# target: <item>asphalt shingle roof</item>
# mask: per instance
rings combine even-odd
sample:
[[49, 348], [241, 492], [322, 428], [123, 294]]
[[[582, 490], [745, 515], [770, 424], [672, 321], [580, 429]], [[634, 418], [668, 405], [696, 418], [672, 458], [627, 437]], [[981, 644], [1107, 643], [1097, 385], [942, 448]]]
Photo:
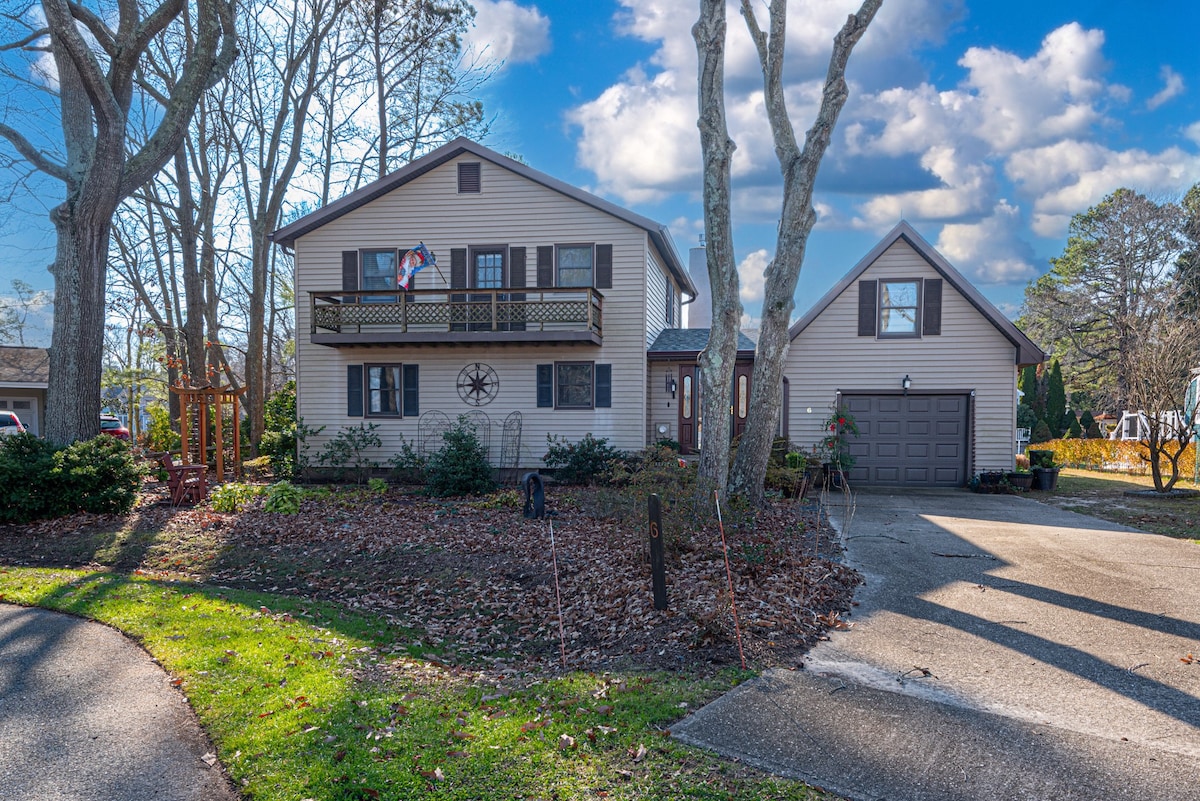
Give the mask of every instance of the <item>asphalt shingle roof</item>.
[[[648, 353], [696, 353], [704, 349], [709, 339], [710, 329], [706, 328], [691, 328], [687, 329], [669, 328], [661, 331], [648, 349]], [[739, 331], [738, 338], [738, 351], [754, 351], [756, 344]]]

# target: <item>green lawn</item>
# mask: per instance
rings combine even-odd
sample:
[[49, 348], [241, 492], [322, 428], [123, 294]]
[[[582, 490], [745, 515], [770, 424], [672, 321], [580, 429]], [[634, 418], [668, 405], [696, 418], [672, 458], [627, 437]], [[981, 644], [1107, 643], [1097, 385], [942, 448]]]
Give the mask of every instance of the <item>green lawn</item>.
[[[1200, 495], [1181, 497], [1148, 497], [1144, 495], [1130, 495], [1125, 493], [1153, 488], [1151, 477], [1075, 469], [1062, 469], [1057, 488], [1053, 493], [1035, 493], [1033, 497], [1047, 503], [1149, 532], [1182, 539], [1200, 540]], [[1176, 485], [1176, 489], [1198, 489], [1189, 481], [1181, 481]]]

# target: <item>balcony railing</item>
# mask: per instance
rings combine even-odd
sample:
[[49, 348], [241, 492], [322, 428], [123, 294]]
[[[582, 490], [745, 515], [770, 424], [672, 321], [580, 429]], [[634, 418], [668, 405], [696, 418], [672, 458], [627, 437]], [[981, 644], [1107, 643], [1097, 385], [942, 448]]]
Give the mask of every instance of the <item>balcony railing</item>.
[[392, 291], [367, 290], [351, 291], [338, 290], [310, 291], [310, 334], [312, 343], [326, 345], [389, 344], [458, 342], [588, 342], [601, 345], [603, 295], [591, 288], [509, 288], [444, 291], [436, 290]]

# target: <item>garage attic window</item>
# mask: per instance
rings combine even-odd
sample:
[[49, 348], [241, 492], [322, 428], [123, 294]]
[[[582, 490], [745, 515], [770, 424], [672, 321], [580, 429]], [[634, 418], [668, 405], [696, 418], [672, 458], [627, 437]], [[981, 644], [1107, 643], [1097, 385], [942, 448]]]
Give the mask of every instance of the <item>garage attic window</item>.
[[908, 280], [904, 281], [879, 281], [879, 337], [918, 337], [920, 332], [918, 327], [920, 294], [920, 280]]

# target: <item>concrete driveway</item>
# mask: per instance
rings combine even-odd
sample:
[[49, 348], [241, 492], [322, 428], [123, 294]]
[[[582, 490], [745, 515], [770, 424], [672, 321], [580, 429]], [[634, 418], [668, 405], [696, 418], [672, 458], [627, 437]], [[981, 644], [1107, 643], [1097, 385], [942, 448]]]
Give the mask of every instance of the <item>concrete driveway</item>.
[[963, 491], [891, 492], [858, 492], [853, 506], [832, 509], [847, 546], [847, 558], [866, 578], [848, 631], [837, 632], [811, 652], [802, 671], [771, 670], [672, 727], [675, 737], [857, 799], [1196, 799], [1200, 792], [1200, 547], [1045, 506], [1025, 497], [977, 495]]

